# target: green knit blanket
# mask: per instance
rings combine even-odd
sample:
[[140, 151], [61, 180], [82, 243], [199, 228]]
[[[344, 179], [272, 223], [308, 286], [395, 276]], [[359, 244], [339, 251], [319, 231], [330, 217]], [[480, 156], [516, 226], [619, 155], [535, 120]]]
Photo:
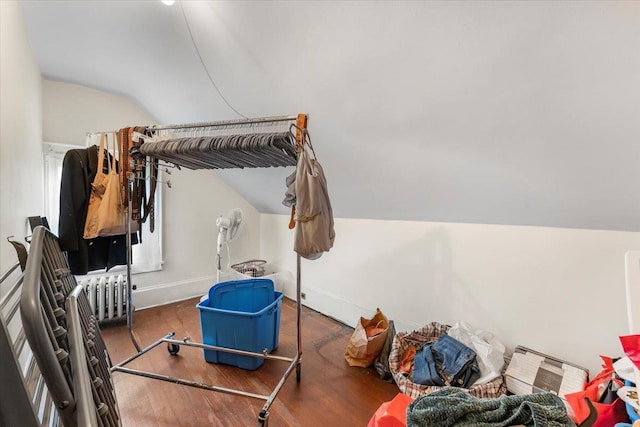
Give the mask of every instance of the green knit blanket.
[[540, 427], [576, 427], [568, 416], [561, 398], [551, 393], [539, 393], [527, 395], [500, 396], [499, 398], [477, 398], [454, 387], [447, 387], [416, 399], [407, 407], [407, 427], [447, 427], [451, 426], [486, 427], [505, 427], [517, 425], [522, 425]]

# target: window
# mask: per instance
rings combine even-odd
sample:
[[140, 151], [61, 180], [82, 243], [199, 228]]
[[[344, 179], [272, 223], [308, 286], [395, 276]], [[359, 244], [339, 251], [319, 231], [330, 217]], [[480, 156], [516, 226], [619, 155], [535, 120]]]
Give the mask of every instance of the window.
[[[44, 163], [45, 213], [52, 232], [57, 235], [58, 229], [60, 186], [63, 160], [66, 153], [69, 149], [82, 148], [77, 146], [54, 143], [43, 143], [43, 150]], [[148, 223], [143, 225], [142, 244], [133, 245], [132, 258], [132, 273], [139, 273], [162, 270], [162, 233], [161, 226], [162, 186], [158, 183], [155, 196], [155, 232], [150, 234]], [[125, 265], [112, 268], [109, 273], [127, 270]], [[88, 139], [88, 146], [94, 142]]]

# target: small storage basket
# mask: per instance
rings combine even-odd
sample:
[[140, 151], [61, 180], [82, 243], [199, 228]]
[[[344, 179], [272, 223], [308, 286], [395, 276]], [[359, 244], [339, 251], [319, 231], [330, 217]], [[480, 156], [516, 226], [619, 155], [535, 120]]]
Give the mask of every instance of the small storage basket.
[[254, 259], [235, 264], [231, 266], [234, 270], [245, 275], [252, 277], [259, 277], [265, 275], [265, 267], [266, 261], [262, 260]]
[[[424, 327], [410, 333], [402, 332], [395, 335], [389, 357], [389, 367], [393, 377], [400, 390], [404, 393], [414, 398], [434, 392], [441, 389], [443, 387], [418, 384], [412, 382], [412, 372], [410, 375], [403, 373], [400, 369], [400, 364], [402, 356], [409, 345], [412, 344], [418, 348], [427, 343], [437, 341], [440, 336], [447, 333], [451, 326], [433, 322]], [[488, 383], [480, 385], [474, 385], [467, 389], [461, 388], [459, 389], [479, 398], [497, 397], [506, 393], [506, 389], [502, 375], [498, 376], [497, 378]]]

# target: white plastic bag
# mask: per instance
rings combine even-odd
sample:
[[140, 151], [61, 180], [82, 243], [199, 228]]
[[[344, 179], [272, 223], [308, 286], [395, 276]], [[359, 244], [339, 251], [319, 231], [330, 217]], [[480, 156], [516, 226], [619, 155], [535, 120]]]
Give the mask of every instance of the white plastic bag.
[[615, 362], [613, 364], [616, 374], [624, 380], [631, 381], [629, 382], [635, 383], [636, 381], [634, 370], [634, 364], [628, 356], [623, 356]]
[[447, 332], [450, 336], [471, 348], [476, 352], [477, 360], [481, 376], [474, 384], [479, 385], [487, 383], [501, 375], [504, 364], [504, 360], [505, 346], [491, 333], [481, 330], [476, 330], [465, 322], [459, 321]]

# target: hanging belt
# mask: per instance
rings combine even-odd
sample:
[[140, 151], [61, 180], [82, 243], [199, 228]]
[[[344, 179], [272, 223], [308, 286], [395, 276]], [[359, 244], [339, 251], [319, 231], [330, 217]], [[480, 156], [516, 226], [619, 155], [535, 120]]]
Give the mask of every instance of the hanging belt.
[[150, 166], [150, 192], [148, 201], [144, 205], [144, 215], [140, 222], [144, 223], [149, 216], [150, 224], [150, 232], [154, 233], [155, 214], [155, 210], [154, 206], [155, 200], [155, 195], [157, 184], [158, 173], [159, 163], [158, 159], [152, 158]]

